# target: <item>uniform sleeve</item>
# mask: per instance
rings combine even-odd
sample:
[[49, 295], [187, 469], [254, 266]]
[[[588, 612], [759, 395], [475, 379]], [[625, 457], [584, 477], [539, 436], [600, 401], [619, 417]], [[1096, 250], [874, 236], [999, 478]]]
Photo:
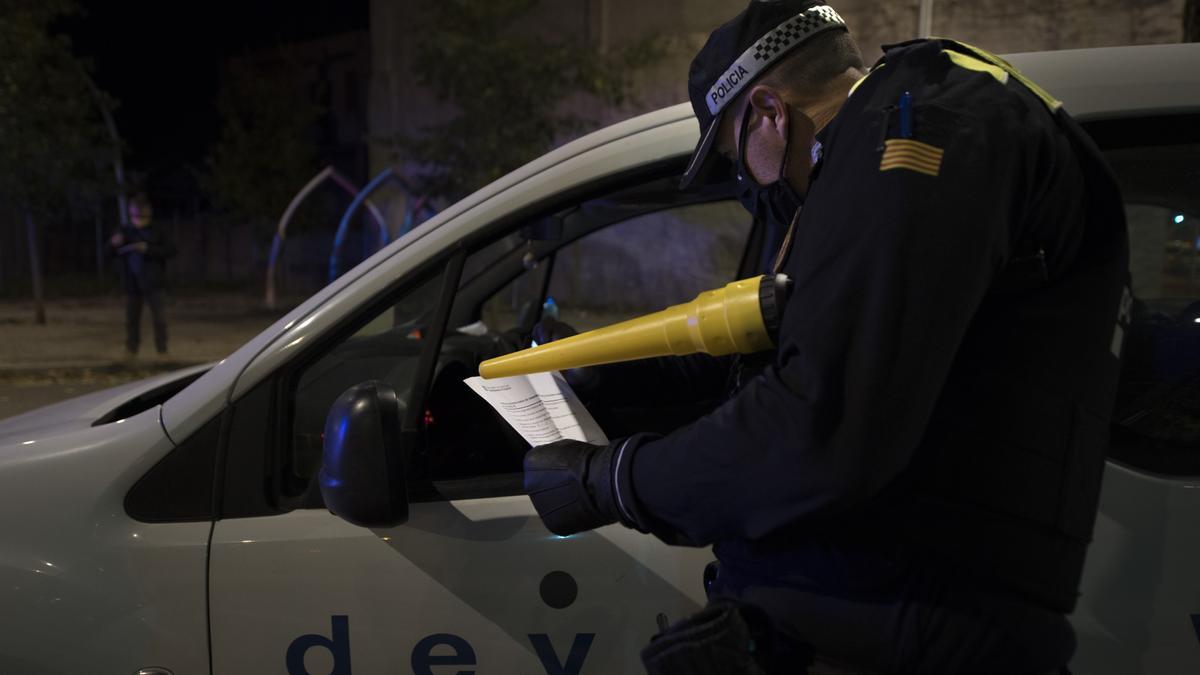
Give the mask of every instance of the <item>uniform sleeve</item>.
[[633, 458], [632, 487], [656, 534], [672, 542], [683, 538], [697, 546], [731, 538], [756, 539], [782, 526], [842, 513], [879, 495], [909, 464], [970, 321], [1008, 255], [1011, 223], [1020, 221], [1026, 198], [1030, 154], [1020, 114], [981, 119], [939, 108], [916, 109], [918, 147], [912, 152], [883, 152], [879, 116], [862, 111], [830, 129], [825, 163], [809, 194], [784, 271], [796, 282], [783, 318], [777, 362], [716, 411], [664, 438], [643, 444]]
[[667, 433], [689, 423], [717, 407], [726, 399], [735, 369], [733, 357], [715, 358], [702, 353], [681, 357], [662, 357], [596, 367], [596, 383], [590, 390], [576, 389], [603, 429], [613, 438], [641, 432]]
[[606, 402], [637, 406], [654, 406], [679, 398], [713, 398], [722, 396], [729, 386], [731, 369], [735, 366], [735, 357], [713, 357], [706, 354], [694, 354], [681, 357], [662, 357], [598, 366], [600, 385], [599, 398]]

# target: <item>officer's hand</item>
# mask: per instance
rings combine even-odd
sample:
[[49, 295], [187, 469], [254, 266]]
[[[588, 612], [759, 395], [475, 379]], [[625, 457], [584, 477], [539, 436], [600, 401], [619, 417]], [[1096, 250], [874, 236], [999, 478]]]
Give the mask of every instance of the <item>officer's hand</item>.
[[[619, 469], [624, 469], [627, 477], [633, 452], [619, 453], [620, 449], [627, 446], [630, 439], [621, 439], [604, 446], [595, 445], [573, 440], [564, 440], [531, 449], [524, 458], [524, 487], [547, 528], [553, 533], [564, 536], [618, 522], [645, 531], [635, 519], [631, 486], [627, 485], [619, 498], [614, 478]], [[628, 463], [619, 467], [618, 459]], [[619, 500], [624, 500], [624, 510], [620, 505]]]
[[574, 440], [563, 440], [551, 444], [535, 447], [526, 454], [524, 461], [525, 474], [524, 487], [547, 528], [557, 535], [567, 535], [613, 523], [617, 520], [614, 514], [605, 513], [596, 502], [588, 487], [589, 474], [604, 473], [605, 467], [591, 465], [601, 447]]
[[114, 247], [114, 248], [122, 246], [124, 242], [124, 238], [122, 234], [118, 232], [112, 235], [110, 239], [110, 246]]

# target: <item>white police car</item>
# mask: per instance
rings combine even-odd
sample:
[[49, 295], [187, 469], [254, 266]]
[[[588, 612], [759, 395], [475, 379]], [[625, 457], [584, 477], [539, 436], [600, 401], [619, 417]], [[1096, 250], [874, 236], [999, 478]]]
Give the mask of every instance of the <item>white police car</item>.
[[[699, 609], [706, 550], [672, 549], [618, 526], [562, 539], [545, 531], [520, 489], [521, 441], [459, 382], [482, 359], [511, 350], [543, 310], [584, 328], [656, 309], [758, 269], [765, 244], [739, 207], [721, 194], [680, 194], [673, 187], [698, 134], [690, 109], [684, 104], [624, 122], [562, 147], [461, 202], [344, 275], [222, 362], [79, 398], [0, 422], [0, 673], [448, 673], [452, 672], [589, 673], [641, 672], [637, 653], [655, 631], [658, 613], [674, 619]], [[1073, 666], [1078, 673], [1200, 673], [1200, 304], [1200, 44], [1019, 54], [1013, 63], [1060, 98], [1103, 147], [1122, 180], [1129, 209], [1137, 305], [1100, 508], [1075, 624], [1081, 644]], [[391, 383], [404, 403], [396, 443], [410, 453], [407, 523], [377, 531], [349, 525], [325, 510], [313, 485], [327, 409], [345, 388], [371, 378]], [[600, 419], [611, 435], [696, 414], [686, 403], [676, 409], [615, 406]]]

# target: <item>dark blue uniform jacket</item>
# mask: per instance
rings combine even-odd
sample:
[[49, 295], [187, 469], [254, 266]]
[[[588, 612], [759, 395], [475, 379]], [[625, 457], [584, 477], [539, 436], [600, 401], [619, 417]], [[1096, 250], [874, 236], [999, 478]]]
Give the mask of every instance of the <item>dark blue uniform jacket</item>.
[[[921, 41], [891, 48], [819, 136], [824, 149], [782, 270], [795, 282], [782, 322], [775, 362], [714, 412], [666, 436], [642, 443], [634, 458], [632, 489], [654, 532], [670, 543], [713, 544], [726, 572], [769, 585], [812, 584], [838, 594], [874, 583], [874, 564], [931, 565], [954, 569], [981, 586], [1001, 588], [1057, 613], [1072, 610], [1095, 514], [1119, 359], [1129, 259], [1123, 208], [1114, 179], [1091, 141], [1054, 101], [981, 53], [949, 41]], [[905, 91], [911, 96], [911, 117], [899, 109]]]

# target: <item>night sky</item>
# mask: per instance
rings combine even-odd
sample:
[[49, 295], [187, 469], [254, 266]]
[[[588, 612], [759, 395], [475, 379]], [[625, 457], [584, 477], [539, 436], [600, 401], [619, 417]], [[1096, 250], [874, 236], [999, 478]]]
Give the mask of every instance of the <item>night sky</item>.
[[84, 14], [63, 22], [61, 28], [71, 39], [76, 53], [92, 61], [96, 83], [120, 101], [115, 120], [127, 147], [126, 165], [133, 171], [145, 175], [151, 184], [172, 183], [177, 193], [188, 180], [191, 168], [199, 168], [220, 127], [215, 105], [222, 65], [229, 57], [281, 44], [368, 27], [368, 0], [305, 2], [274, 0], [211, 0], [193, 3], [138, 0], [80, 0]]

